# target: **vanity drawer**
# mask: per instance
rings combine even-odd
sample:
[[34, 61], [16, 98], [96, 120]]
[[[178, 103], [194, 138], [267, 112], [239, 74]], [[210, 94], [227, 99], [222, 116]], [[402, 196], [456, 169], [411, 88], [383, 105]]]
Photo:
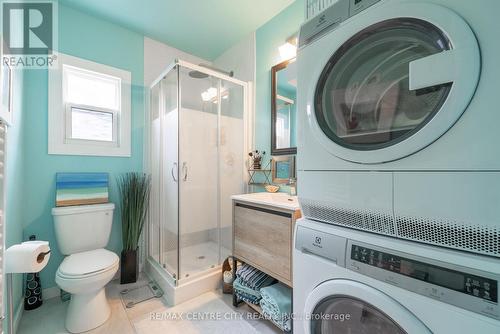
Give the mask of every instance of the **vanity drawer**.
[[293, 214], [260, 207], [247, 205], [239, 203], [235, 203], [234, 208], [234, 245], [233, 254], [237, 257], [262, 270], [271, 274], [276, 278], [281, 279], [287, 284], [291, 285], [291, 254], [293, 226]]

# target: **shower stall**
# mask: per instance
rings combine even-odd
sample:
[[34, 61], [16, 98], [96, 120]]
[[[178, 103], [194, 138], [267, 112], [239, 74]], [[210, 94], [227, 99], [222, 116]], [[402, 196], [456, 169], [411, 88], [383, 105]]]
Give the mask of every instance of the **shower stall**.
[[221, 71], [177, 60], [154, 82], [150, 89], [149, 132], [149, 168], [153, 179], [148, 229], [148, 257], [145, 270], [160, 284], [173, 304], [188, 299], [189, 295], [203, 292], [217, 287], [220, 282], [220, 268], [223, 261], [232, 253], [232, 210], [231, 195], [246, 192], [245, 170], [247, 137], [247, 83], [233, 78]]

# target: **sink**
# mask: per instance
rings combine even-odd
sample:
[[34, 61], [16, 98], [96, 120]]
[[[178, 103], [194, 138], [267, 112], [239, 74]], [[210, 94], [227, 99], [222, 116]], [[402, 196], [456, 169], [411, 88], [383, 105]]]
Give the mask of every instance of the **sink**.
[[286, 193], [274, 193], [260, 192], [258, 193], [252, 193], [248, 194], [236, 195], [232, 196], [232, 199], [257, 204], [273, 206], [286, 209], [295, 210], [300, 209], [299, 203], [297, 197], [298, 196], [291, 196]]

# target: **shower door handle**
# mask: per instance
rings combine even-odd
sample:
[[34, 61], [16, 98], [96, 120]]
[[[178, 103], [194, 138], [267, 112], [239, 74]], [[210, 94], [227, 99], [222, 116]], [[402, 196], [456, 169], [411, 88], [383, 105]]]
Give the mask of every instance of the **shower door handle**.
[[[175, 175], [176, 174], [178, 173], [178, 167], [177, 169], [178, 165], [177, 162], [174, 162], [172, 167], [171, 170], [171, 174], [174, 181], [175, 182], [177, 182], [178, 181]], [[174, 174], [174, 169], [176, 170]]]
[[187, 181], [188, 175], [188, 171], [187, 162], [183, 162], [182, 168], [183, 176], [183, 181]]

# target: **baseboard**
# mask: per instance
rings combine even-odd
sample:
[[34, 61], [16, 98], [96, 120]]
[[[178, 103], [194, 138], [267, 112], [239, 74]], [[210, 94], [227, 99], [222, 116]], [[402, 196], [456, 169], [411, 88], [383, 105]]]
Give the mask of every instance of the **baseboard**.
[[57, 286], [55, 287], [47, 288], [42, 290], [42, 296], [44, 300], [53, 299], [51, 298], [59, 297], [60, 295], [60, 290]]

